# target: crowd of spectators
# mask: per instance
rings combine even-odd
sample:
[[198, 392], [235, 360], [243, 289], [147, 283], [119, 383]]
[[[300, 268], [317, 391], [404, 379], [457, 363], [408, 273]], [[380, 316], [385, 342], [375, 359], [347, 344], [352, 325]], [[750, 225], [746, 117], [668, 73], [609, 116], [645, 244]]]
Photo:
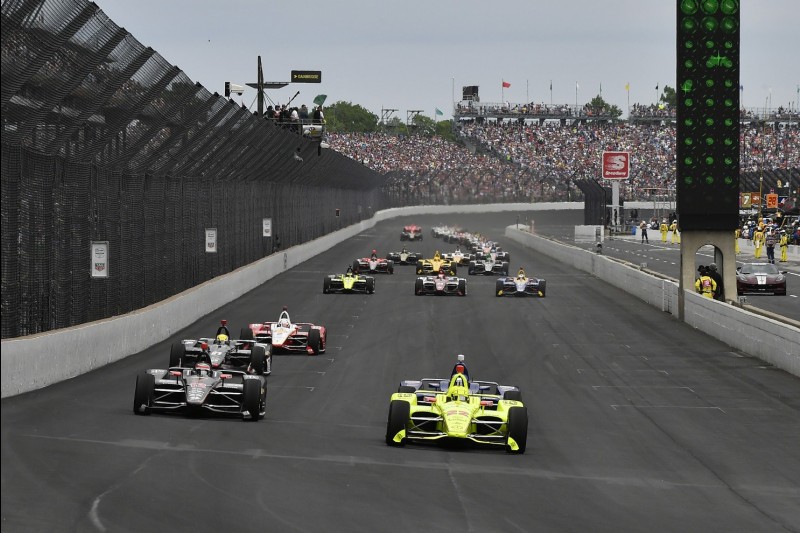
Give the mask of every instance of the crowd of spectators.
[[[328, 134], [331, 147], [381, 173], [389, 175], [388, 189], [407, 198], [426, 197], [432, 201], [555, 201], [576, 199], [576, 180], [598, 178], [601, 153], [606, 150], [629, 151], [631, 155], [631, 178], [621, 183], [621, 194], [629, 200], [647, 200], [654, 191], [675, 194], [676, 130], [674, 124], [616, 122], [561, 125], [557, 122], [530, 124], [517, 121], [485, 121], [463, 123], [457, 133], [462, 143], [449, 142], [437, 137], [400, 136], [385, 134]], [[741, 172], [765, 169], [800, 169], [800, 128], [767, 127], [746, 123], [741, 130]]]

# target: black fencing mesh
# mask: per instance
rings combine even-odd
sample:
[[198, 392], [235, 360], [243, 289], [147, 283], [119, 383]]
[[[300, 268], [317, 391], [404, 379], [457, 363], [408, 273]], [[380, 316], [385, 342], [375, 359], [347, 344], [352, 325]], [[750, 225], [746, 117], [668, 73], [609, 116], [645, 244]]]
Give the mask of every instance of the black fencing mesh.
[[[134, 311], [293, 245], [301, 244], [369, 217], [386, 204], [380, 191], [386, 179], [356, 162], [259, 117], [216, 94], [211, 93], [111, 21], [95, 4], [84, 0], [2, 0], [2, 74], [0, 101], [2, 116], [2, 338], [16, 337], [70, 326]], [[91, 278], [90, 245], [94, 241], [109, 242], [108, 279]], [[205, 229], [217, 228], [217, 252], [205, 252]], [[263, 237], [262, 219], [271, 218], [273, 237]]]

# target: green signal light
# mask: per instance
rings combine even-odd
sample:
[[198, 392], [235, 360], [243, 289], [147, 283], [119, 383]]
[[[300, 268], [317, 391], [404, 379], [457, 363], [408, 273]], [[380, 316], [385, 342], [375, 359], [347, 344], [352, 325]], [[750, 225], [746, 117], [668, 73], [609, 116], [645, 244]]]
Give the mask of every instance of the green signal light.
[[715, 45], [714, 41], [712, 40], [706, 40], [705, 45], [707, 49], [713, 48]]
[[705, 82], [706, 86], [709, 87], [709, 88], [714, 86], [714, 80], [710, 79], [706, 79]]
[[693, 69], [694, 65], [694, 61], [690, 59], [687, 59], [684, 64], [687, 69]]
[[693, 144], [693, 140], [690, 138], [686, 138], [684, 141], [684, 142], [687, 146], [691, 146]]
[[727, 176], [724, 178], [724, 182], [728, 185], [730, 185], [733, 183], [733, 179], [729, 176]]
[[727, 166], [729, 166], [733, 164], [733, 159], [729, 157], [726, 157], [724, 161]]
[[706, 31], [710, 33], [716, 31], [719, 25], [718, 21], [712, 17], [706, 17], [702, 19], [701, 24]]
[[731, 33], [735, 32], [738, 26], [736, 20], [732, 17], [725, 17], [722, 21], [721, 26], [722, 30], [727, 33]]
[[701, 8], [703, 12], [710, 15], [716, 13], [719, 8], [719, 4], [718, 0], [703, 0], [701, 4]]
[[727, 118], [724, 122], [725, 126], [727, 126], [729, 127], [733, 125], [733, 119]]
[[686, 157], [684, 160], [685, 164], [689, 165], [693, 164], [693, 159], [690, 157]]
[[732, 107], [733, 105], [733, 100], [729, 98], [726, 98], [724, 102], [726, 107]]
[[714, 178], [711, 176], [706, 176], [705, 179], [706, 184], [711, 185], [714, 183]]
[[687, 107], [691, 107], [693, 104], [693, 100], [690, 98], [686, 98], [684, 102]]
[[725, 87], [728, 88], [732, 88], [733, 86], [734, 85], [732, 80], [728, 79], [726, 79], [724, 83]]
[[724, 144], [729, 147], [732, 146], [733, 146], [733, 140], [729, 138], [727, 138], [724, 140]]
[[707, 126], [711, 126], [715, 123], [714, 122], [713, 118], [706, 118], [705, 123]]
[[682, 22], [682, 26], [685, 31], [692, 32], [696, 30], [697, 28], [697, 23], [695, 19], [690, 17], [685, 17]]
[[694, 123], [693, 120], [694, 119], [688, 118], [684, 120], [684, 124], [687, 126], [693, 126]]
[[684, 178], [684, 183], [688, 184], [686, 185], [690, 185], [693, 183], [693, 179], [691, 176], [687, 176], [685, 177]]
[[732, 15], [738, 12], [738, 2], [735, 0], [722, 0], [720, 7], [723, 14], [728, 15]]
[[705, 159], [706, 164], [709, 165], [713, 165], [714, 161], [714, 158], [710, 156], [707, 156]]
[[707, 137], [705, 140], [707, 145], [709, 146], [713, 145], [715, 141], [714, 141], [713, 137]]
[[707, 98], [705, 102], [707, 107], [713, 107], [715, 102], [714, 101], [712, 98]]
[[682, 0], [680, 6], [681, 11], [685, 14], [692, 15], [696, 13], [698, 9], [698, 4], [696, 0]]

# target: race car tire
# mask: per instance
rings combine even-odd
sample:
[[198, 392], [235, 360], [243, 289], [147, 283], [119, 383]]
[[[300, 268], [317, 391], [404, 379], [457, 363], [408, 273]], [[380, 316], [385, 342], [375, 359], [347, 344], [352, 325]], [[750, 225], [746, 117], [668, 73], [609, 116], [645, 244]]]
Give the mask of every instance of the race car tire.
[[359, 271], [359, 262], [358, 260], [354, 260], [353, 265], [353, 271], [354, 273], [358, 273]]
[[316, 329], [310, 329], [308, 336], [308, 345], [311, 349], [314, 355], [318, 355], [320, 353], [321, 343], [321, 337], [320, 330]]
[[466, 280], [462, 279], [460, 279], [458, 283], [458, 295], [461, 296], [466, 296], [467, 293]]
[[471, 275], [475, 274], [476, 265], [475, 261], [470, 261], [468, 267], [468, 274]]
[[510, 453], [524, 454], [526, 447], [528, 419], [526, 407], [512, 407], [509, 411], [507, 424], [508, 436], [515, 440], [518, 446], [518, 450], [512, 450], [507, 445], [507, 451]]
[[415, 393], [416, 389], [412, 386], [405, 385], [401, 385], [400, 387], [399, 385], [398, 392], [401, 393]]
[[147, 373], [143, 373], [137, 376], [133, 406], [134, 413], [138, 415], [149, 415], [151, 412], [151, 407], [154, 395], [155, 381], [155, 377], [151, 374]]
[[415, 283], [415, 294], [418, 295], [422, 295], [424, 291], [423, 290], [423, 285], [424, 287], [423, 280], [421, 279], [417, 279]]
[[399, 443], [393, 440], [394, 436], [400, 431], [405, 429], [410, 415], [410, 403], [400, 400], [393, 400], [390, 405], [387, 423], [386, 442], [388, 446], [403, 446], [405, 439]]
[[541, 297], [545, 297], [546, 293], [546, 281], [544, 280], [540, 280], [539, 285], [539, 292], [541, 293]]
[[504, 285], [503, 281], [497, 280], [499, 281], [496, 281], [495, 295], [498, 297], [502, 297], [503, 296], [502, 292], [504, 287]]
[[248, 411], [251, 415], [250, 419], [244, 418], [242, 420], [256, 421], [261, 418], [261, 380], [257, 379], [245, 379], [243, 383], [242, 398], [242, 412]]
[[186, 355], [185, 345], [181, 343], [173, 343], [170, 348], [170, 352], [169, 367], [180, 367]]
[[373, 294], [375, 291], [375, 278], [373, 277], [368, 277], [366, 280], [366, 289], [368, 294]]
[[456, 276], [457, 274], [457, 264], [453, 262], [451, 262], [450, 265], [450, 269], [449, 271], [451, 276]]
[[521, 402], [522, 398], [521, 391], [517, 390], [509, 390], [511, 391], [506, 391], [503, 396], [504, 401], [505, 400], [512, 400]]
[[330, 292], [331, 280], [331, 279], [326, 277], [325, 279], [324, 277], [323, 288], [323, 294], [327, 294]]
[[267, 353], [266, 352], [266, 348], [262, 345], [257, 345], [252, 347], [250, 359], [250, 368], [256, 375], [263, 375], [265, 370]]
[[423, 267], [418, 264], [417, 268], [416, 269], [416, 273], [417, 275], [421, 275], [425, 272], [424, 271]]
[[502, 265], [502, 273], [506, 276], [510, 275], [509, 274], [509, 263], [507, 262], [503, 262]]
[[387, 269], [389, 274], [393, 274], [394, 272], [394, 265], [393, 261], [387, 261]]
[[240, 340], [247, 341], [251, 341], [255, 340], [255, 338], [253, 332], [249, 327], [244, 327], [246, 328], [241, 328], [240, 333]]

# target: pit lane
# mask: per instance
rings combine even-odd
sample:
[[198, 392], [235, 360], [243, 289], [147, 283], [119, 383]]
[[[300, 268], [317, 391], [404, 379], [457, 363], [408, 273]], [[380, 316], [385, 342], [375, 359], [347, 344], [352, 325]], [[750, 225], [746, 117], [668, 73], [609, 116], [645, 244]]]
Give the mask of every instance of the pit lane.
[[[501, 240], [505, 226], [515, 222], [515, 213], [443, 217], [423, 216], [390, 220], [287, 272], [180, 332], [172, 340], [209, 334], [223, 317], [236, 329], [248, 323], [275, 318], [285, 304], [294, 318], [328, 326], [328, 353], [317, 357], [275, 356], [266, 419], [254, 424], [231, 419], [166, 416], [134, 417], [131, 408], [136, 373], [167, 364], [169, 341], [89, 374], [38, 391], [2, 400], [2, 524], [7, 531], [265, 530], [270, 531], [566, 531], [702, 530], [707, 531], [798, 531], [800, 487], [800, 380], [731, 349], [613, 287], [510, 242], [502, 242], [512, 255], [511, 267], [548, 280], [547, 299], [494, 298], [494, 276], [468, 276], [468, 297], [415, 297], [413, 267], [397, 267], [394, 276], [378, 276], [375, 295], [322, 295], [322, 279], [375, 248], [382, 254], [406, 246], [429, 254], [452, 247], [430, 237], [432, 223], [460, 224]], [[492, 450], [457, 450], [428, 446], [387, 447], [383, 441], [389, 396], [402, 378], [441, 377], [450, 369], [457, 353], [465, 353], [472, 377], [519, 385], [529, 411], [528, 453], [519, 457]], [[410, 222], [426, 227], [422, 243], [400, 243], [399, 229]], [[570, 224], [573, 212], [537, 218], [537, 228]]]

